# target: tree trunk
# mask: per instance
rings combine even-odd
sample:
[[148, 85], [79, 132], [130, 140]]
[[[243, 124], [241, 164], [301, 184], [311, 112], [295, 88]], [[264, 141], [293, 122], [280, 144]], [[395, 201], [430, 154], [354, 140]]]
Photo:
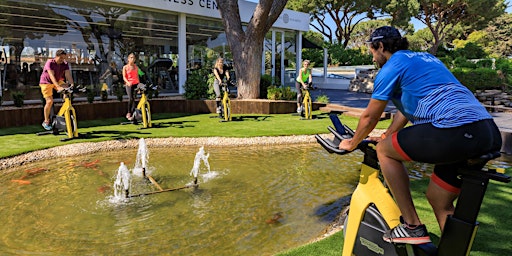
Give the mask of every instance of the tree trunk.
[[254, 99], [259, 98], [260, 94], [259, 87], [261, 77], [262, 57], [262, 43], [260, 43], [255, 40], [247, 40], [249, 41], [244, 43], [244, 49], [241, 53], [240, 60], [241, 58], [242, 62], [234, 62], [235, 70], [237, 77], [238, 95], [236, 96], [240, 99]]
[[245, 30], [243, 29], [239, 13], [238, 0], [218, 0], [219, 9], [225, 29], [227, 41], [230, 46], [233, 56], [234, 65], [237, 81], [239, 99], [255, 99], [259, 97], [259, 85], [261, 77], [263, 42], [265, 35], [279, 16], [286, 5], [287, 0], [260, 0], [255, 9], [254, 13]]

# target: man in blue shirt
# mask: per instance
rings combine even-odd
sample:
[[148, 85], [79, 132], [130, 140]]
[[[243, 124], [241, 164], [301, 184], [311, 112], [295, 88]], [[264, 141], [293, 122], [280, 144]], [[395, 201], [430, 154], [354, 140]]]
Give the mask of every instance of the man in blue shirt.
[[[408, 174], [402, 162], [407, 161], [415, 161], [435, 164], [434, 171], [426, 195], [433, 209], [442, 231], [448, 214], [453, 214], [455, 200], [460, 192], [461, 181], [457, 176], [457, 168], [463, 166], [466, 160], [501, 148], [501, 138], [500, 133], [491, 116], [468, 89], [459, 82], [440, 60], [428, 53], [409, 51], [407, 39], [401, 36], [396, 27], [384, 26], [375, 30], [367, 42], [375, 63], [381, 68], [375, 79], [373, 94], [367, 107], [360, 119], [353, 139], [343, 141], [338, 148], [346, 150], [354, 150], [357, 146], [375, 127], [389, 100], [393, 102], [398, 110], [390, 126], [380, 138], [370, 138], [379, 142], [376, 148], [381, 170], [402, 214], [404, 223], [387, 232], [383, 237], [387, 242], [417, 244], [431, 242], [425, 225], [421, 224], [411, 197]], [[405, 127], [410, 122], [414, 125]]]

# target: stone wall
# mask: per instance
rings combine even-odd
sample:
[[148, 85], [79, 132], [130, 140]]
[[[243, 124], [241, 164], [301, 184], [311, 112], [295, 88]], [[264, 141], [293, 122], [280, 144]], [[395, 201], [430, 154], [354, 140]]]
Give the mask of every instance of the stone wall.
[[476, 90], [475, 95], [478, 99], [483, 104], [490, 107], [493, 106], [497, 109], [504, 108], [508, 108], [512, 107], [512, 95], [508, 93], [504, 92], [500, 90]]
[[[512, 112], [512, 94], [504, 92], [501, 90], [476, 90], [475, 95], [480, 102], [490, 111], [497, 112]], [[358, 70], [354, 78], [350, 82], [348, 90], [354, 92], [372, 93], [374, 86], [374, 79], [379, 70], [371, 69], [366, 70]]]
[[372, 93], [373, 92], [374, 80], [378, 70], [373, 69], [369, 69], [367, 70], [357, 70], [356, 73], [355, 77], [350, 81], [350, 84], [348, 90], [354, 92]]

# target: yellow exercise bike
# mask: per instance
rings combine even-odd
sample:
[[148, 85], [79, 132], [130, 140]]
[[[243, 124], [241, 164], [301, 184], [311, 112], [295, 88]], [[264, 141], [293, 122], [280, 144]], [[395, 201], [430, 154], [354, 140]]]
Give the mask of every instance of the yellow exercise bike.
[[[444, 256], [465, 256], [469, 255], [478, 227], [477, 217], [484, 197], [489, 180], [493, 180], [506, 183], [511, 182], [511, 177], [491, 169], [482, 169], [488, 161], [499, 156], [500, 152], [490, 152], [474, 159], [468, 159], [467, 165], [459, 170], [462, 180], [461, 192], [457, 201], [454, 214], [448, 216], [438, 247], [431, 243], [413, 245], [388, 243], [383, 240], [383, 235], [387, 230], [400, 224], [401, 214], [399, 209], [384, 183], [380, 178], [379, 164], [376, 151], [374, 147], [374, 142], [365, 140], [358, 145], [357, 149], [361, 150], [364, 154], [359, 182], [351, 197], [348, 215], [345, 219], [344, 228], [343, 256], [401, 255]], [[327, 127], [334, 137], [329, 139], [316, 135], [317, 142], [330, 153], [343, 155], [351, 152], [338, 149], [342, 140], [352, 138], [355, 132], [341, 123], [336, 114], [331, 114], [330, 117], [335, 128]]]
[[300, 116], [301, 114], [302, 119], [312, 119], [312, 99], [309, 91], [315, 89], [312, 84], [313, 83], [308, 83], [306, 88], [301, 88], [302, 95], [303, 98], [301, 104], [301, 111]]
[[[130, 122], [125, 122], [121, 124], [137, 124], [142, 123], [142, 128], [148, 128], [153, 126], [152, 124], [150, 104], [147, 96], [148, 86], [145, 84], [139, 83], [135, 90], [137, 94], [141, 94], [140, 100], [136, 108], [132, 114], [132, 118]], [[154, 87], [153, 90], [156, 90], [156, 87]]]
[[75, 91], [79, 91], [83, 92], [87, 89], [72, 85], [58, 92], [62, 95], [64, 102], [56, 116], [54, 113], [54, 106], [52, 106], [50, 117], [51, 118], [52, 130], [43, 132], [37, 133], [37, 135], [45, 135], [50, 134], [59, 135], [60, 132], [64, 132], [67, 134], [67, 138], [60, 139], [61, 141], [65, 141], [77, 138], [79, 137], [77, 122], [77, 117], [76, 112], [72, 104], [72, 96]]
[[229, 90], [228, 83], [224, 81], [221, 85], [221, 88], [223, 92], [223, 97], [221, 103], [219, 116], [222, 120], [223, 121], [227, 122], [232, 120], [231, 113]]

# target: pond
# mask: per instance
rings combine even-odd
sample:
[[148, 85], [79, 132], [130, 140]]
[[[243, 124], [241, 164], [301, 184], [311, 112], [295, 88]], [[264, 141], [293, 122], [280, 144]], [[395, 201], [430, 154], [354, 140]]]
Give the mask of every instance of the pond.
[[[137, 149], [95, 153], [83, 156], [41, 161], [5, 171], [0, 175], [0, 215], [2, 219], [0, 245], [0, 254], [79, 255], [103, 254], [110, 255], [164, 254], [181, 255], [269, 255], [304, 244], [322, 235], [340, 210], [339, 200], [352, 192], [356, 184], [362, 154], [358, 152], [341, 157], [329, 154], [317, 144], [284, 146], [205, 147], [211, 172], [202, 163], [198, 176], [199, 187], [114, 201], [114, 183], [121, 161], [132, 170], [137, 154]], [[149, 148], [148, 173], [163, 189], [180, 187], [193, 182], [191, 172], [198, 147], [177, 148]], [[158, 190], [142, 176], [132, 175], [130, 194], [135, 194]]]
[[[33, 254], [44, 255], [159, 255], [163, 254], [182, 255], [270, 255], [302, 245], [321, 236], [340, 211], [342, 198], [352, 193], [357, 181], [362, 153], [356, 152], [341, 157], [329, 154], [316, 144], [281, 146], [213, 147], [204, 148], [210, 168], [203, 164], [198, 166], [198, 187], [131, 198], [120, 198], [115, 196], [114, 186], [121, 161], [131, 170], [136, 163], [137, 149], [95, 153], [84, 156], [47, 160], [3, 171], [0, 175], [0, 215], [3, 221], [0, 227], [0, 254], [21, 255]], [[183, 187], [194, 183], [193, 170], [198, 147], [183, 147], [179, 148], [150, 148], [147, 172], [163, 189]], [[130, 195], [136, 195], [157, 191], [157, 187], [140, 175], [131, 175]], [[431, 169], [428, 165], [414, 163], [409, 166], [412, 177], [424, 176]], [[490, 163], [498, 167], [510, 167], [511, 156], [504, 156]]]

